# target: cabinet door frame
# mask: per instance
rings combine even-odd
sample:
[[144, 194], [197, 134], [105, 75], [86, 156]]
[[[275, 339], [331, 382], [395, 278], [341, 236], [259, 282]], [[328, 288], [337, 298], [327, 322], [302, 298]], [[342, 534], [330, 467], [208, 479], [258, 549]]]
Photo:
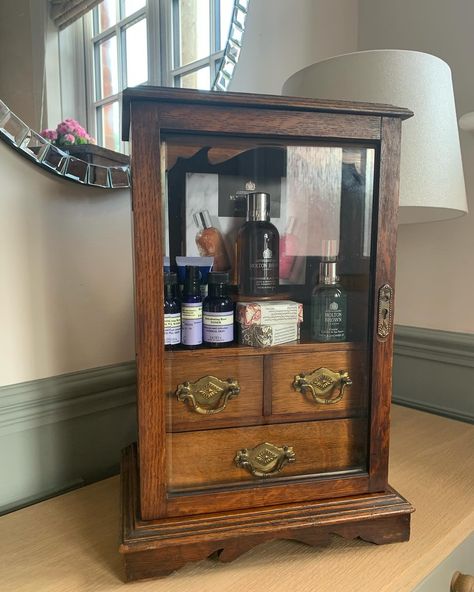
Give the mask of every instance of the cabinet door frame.
[[[268, 505], [383, 491], [387, 489], [393, 331], [383, 340], [377, 334], [377, 300], [379, 288], [387, 283], [394, 289], [397, 216], [401, 114], [386, 116], [370, 113], [355, 104], [346, 113], [334, 112], [328, 107], [323, 110], [299, 108], [290, 109], [268, 104], [245, 106], [245, 98], [236, 104], [230, 95], [228, 107], [222, 105], [224, 98], [216, 105], [192, 104], [188, 101], [130, 99], [133, 227], [134, 233], [135, 299], [139, 440], [139, 471], [141, 517], [146, 520], [175, 515], [211, 511], [221, 511], [243, 507]], [[160, 138], [162, 133], [188, 133], [230, 136], [252, 136], [308, 140], [369, 142], [375, 144], [378, 164], [374, 188], [373, 229], [372, 245], [375, 249], [371, 276], [372, 330], [372, 362], [369, 398], [369, 444], [367, 473], [281, 484], [259, 484], [246, 489], [172, 496], [167, 491], [166, 409], [164, 392], [163, 293], [162, 263], [163, 259], [161, 163]]]

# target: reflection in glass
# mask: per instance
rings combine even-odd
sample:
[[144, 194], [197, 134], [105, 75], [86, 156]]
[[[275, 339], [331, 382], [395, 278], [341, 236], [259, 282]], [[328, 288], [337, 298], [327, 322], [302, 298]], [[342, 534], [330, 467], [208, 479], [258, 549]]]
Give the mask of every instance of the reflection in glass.
[[124, 16], [126, 17], [132, 14], [138, 10], [146, 6], [146, 0], [124, 0]]
[[111, 103], [98, 108], [98, 127], [101, 131], [102, 146], [114, 150], [119, 151], [120, 147], [119, 111], [119, 104], [117, 100]]
[[23, 141], [21, 145], [21, 149], [29, 156], [36, 160], [41, 161], [48, 147], [49, 142], [33, 131], [29, 129], [29, 132]]
[[98, 45], [96, 52], [96, 58], [99, 62], [97, 66], [100, 73], [100, 78], [101, 82], [100, 89], [101, 94], [99, 98], [105, 98], [118, 92], [118, 75], [117, 52], [117, 40], [115, 36], [113, 36]]
[[126, 29], [125, 37], [126, 51], [127, 81], [127, 86], [131, 87], [144, 83], [148, 80], [147, 36], [146, 19], [142, 19]]
[[224, 49], [227, 42], [230, 27], [232, 19], [234, 0], [220, 0], [220, 24], [220, 45], [219, 49]]
[[73, 157], [70, 157], [67, 162], [64, 171], [64, 176], [79, 182], [82, 183], [87, 183], [87, 178], [89, 166], [87, 162]]
[[9, 112], [9, 110], [5, 103], [2, 103], [4, 102], [0, 100], [0, 125], [1, 125], [4, 119], [5, 119]]
[[0, 130], [6, 138], [16, 146], [20, 146], [29, 132], [29, 128], [23, 121], [10, 111], [6, 111], [0, 124]]
[[203, 90], [210, 90], [210, 70], [209, 65], [205, 67], [185, 75], [179, 77], [179, 86], [182, 88], [193, 88]]
[[129, 169], [128, 165], [123, 167], [109, 167], [110, 178], [111, 188], [124, 188], [129, 187], [130, 183], [129, 174]]
[[100, 165], [89, 164], [89, 172], [88, 183], [98, 187], [109, 188], [109, 182], [108, 167], [98, 166]]
[[173, 32], [175, 40], [174, 55], [174, 61], [175, 67], [182, 66], [208, 56], [210, 52], [210, 23], [209, 0], [175, 0], [173, 3]]
[[50, 144], [46, 153], [42, 161], [42, 164], [52, 169], [61, 174], [62, 174], [65, 164], [68, 158], [67, 154], [51, 144]]
[[95, 27], [96, 31], [96, 34], [101, 32], [116, 24], [117, 20], [116, 0], [103, 0], [98, 7], [98, 22]]

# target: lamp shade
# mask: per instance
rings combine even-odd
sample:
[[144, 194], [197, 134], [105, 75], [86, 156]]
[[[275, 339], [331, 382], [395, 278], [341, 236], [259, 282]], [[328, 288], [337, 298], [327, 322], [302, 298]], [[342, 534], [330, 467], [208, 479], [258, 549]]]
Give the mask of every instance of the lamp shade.
[[445, 62], [434, 56], [420, 52], [401, 50], [373, 50], [342, 55], [316, 63], [297, 72], [286, 81], [283, 87], [283, 95], [382, 103], [410, 108], [414, 113], [414, 117], [404, 122], [402, 128], [399, 223], [412, 223], [434, 221], [458, 217], [467, 212], [466, 196], [450, 67]]

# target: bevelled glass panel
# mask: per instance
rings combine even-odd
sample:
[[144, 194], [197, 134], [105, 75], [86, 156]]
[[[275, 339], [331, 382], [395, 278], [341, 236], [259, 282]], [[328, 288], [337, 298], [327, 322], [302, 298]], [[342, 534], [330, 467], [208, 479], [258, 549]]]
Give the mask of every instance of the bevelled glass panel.
[[220, 0], [219, 8], [220, 10], [219, 18], [220, 36], [220, 40], [219, 38], [220, 45], [219, 49], [224, 49], [227, 41], [232, 20], [233, 10], [234, 4], [234, 0]]
[[21, 145], [21, 149], [29, 156], [38, 161], [40, 161], [44, 155], [49, 145], [49, 142], [35, 132], [29, 129], [29, 132], [23, 141]]
[[234, 25], [233, 25], [230, 30], [229, 39], [230, 39], [234, 41], [239, 45], [241, 45], [243, 36], [243, 30], [238, 27]]
[[82, 183], [87, 183], [88, 175], [89, 164], [85, 161], [74, 157], [70, 157], [67, 162], [64, 171], [64, 176], [79, 182]]
[[147, 35], [146, 19], [142, 19], [126, 29], [125, 33], [126, 51], [127, 86], [131, 87], [136, 85], [145, 83], [148, 79]]
[[42, 164], [52, 169], [61, 174], [62, 174], [63, 169], [66, 162], [69, 157], [67, 154], [56, 147], [50, 144], [48, 148], [42, 161]]
[[101, 131], [102, 146], [116, 151], [120, 151], [120, 132], [119, 109], [119, 104], [117, 100], [111, 103], [98, 108], [98, 126]]
[[179, 79], [180, 84], [178, 85], [182, 88], [191, 88], [203, 90], [210, 90], [210, 70], [209, 65], [205, 67], [185, 75], [180, 76]]
[[241, 48], [237, 43], [232, 40], [230, 40], [228, 46], [227, 54], [230, 59], [232, 59], [236, 64], [237, 62], [240, 54]]
[[95, 186], [100, 187], [107, 188], [110, 186], [109, 179], [108, 167], [93, 164], [89, 164], [89, 170], [88, 183]]
[[12, 112], [8, 111], [0, 124], [0, 131], [10, 142], [19, 147], [29, 132], [29, 127], [19, 118]]
[[210, 23], [209, 0], [176, 0], [173, 4], [173, 27], [174, 49], [174, 64], [176, 68], [198, 60], [209, 55], [210, 51]]
[[123, 167], [109, 167], [110, 181], [112, 188], [125, 188], [130, 186], [129, 169], [128, 165]]
[[117, 6], [117, 0], [102, 0], [97, 9], [98, 13], [97, 14], [98, 16], [95, 29], [96, 29], [96, 34], [104, 31], [110, 27], [116, 24], [118, 19]]
[[126, 17], [146, 6], [146, 0], [124, 0], [124, 17]]
[[9, 109], [4, 102], [0, 100], [0, 126], [2, 122], [4, 118], [5, 119], [9, 112]]
[[245, 25], [245, 22], [247, 13], [243, 10], [242, 10], [237, 7], [234, 12], [234, 16], [233, 19], [235, 23], [236, 23], [243, 29]]
[[114, 35], [96, 46], [96, 59], [98, 63], [96, 65], [100, 74], [100, 86], [98, 90], [98, 99], [105, 98], [111, 95], [118, 93], [118, 73], [117, 50], [117, 40]]

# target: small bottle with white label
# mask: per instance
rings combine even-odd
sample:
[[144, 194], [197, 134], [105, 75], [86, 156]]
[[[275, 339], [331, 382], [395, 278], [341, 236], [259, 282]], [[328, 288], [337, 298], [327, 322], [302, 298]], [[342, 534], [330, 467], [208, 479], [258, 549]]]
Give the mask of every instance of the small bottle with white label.
[[181, 342], [181, 308], [179, 300], [177, 297], [177, 274], [173, 272], [164, 272], [164, 342], [166, 350], [175, 349]]
[[210, 272], [208, 275], [208, 294], [203, 303], [203, 341], [206, 346], [215, 348], [229, 346], [234, 340], [234, 305], [232, 300], [227, 294], [229, 279], [229, 274], [225, 272]]
[[193, 348], [202, 344], [203, 323], [202, 314], [203, 310], [200, 280], [200, 271], [198, 266], [186, 266], [185, 280], [182, 298], [181, 309], [181, 326], [182, 332], [181, 337], [181, 341], [184, 347]]

